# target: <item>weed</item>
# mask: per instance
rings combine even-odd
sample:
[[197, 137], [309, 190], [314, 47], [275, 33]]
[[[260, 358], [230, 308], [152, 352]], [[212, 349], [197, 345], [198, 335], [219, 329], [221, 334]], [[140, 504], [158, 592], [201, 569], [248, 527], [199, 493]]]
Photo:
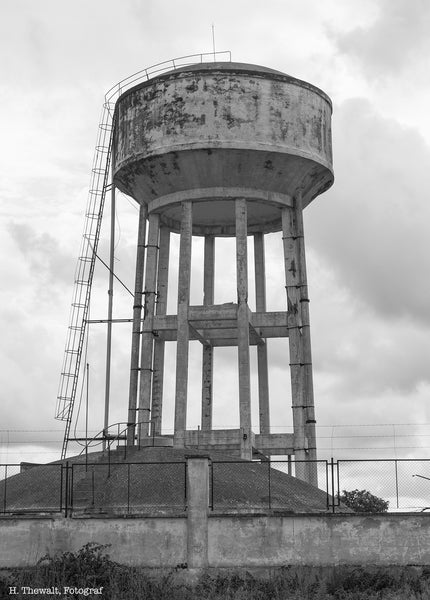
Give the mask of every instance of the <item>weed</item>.
[[[23, 586], [43, 588], [55, 586], [63, 591], [63, 586], [103, 588], [102, 600], [428, 600], [430, 596], [430, 567], [374, 567], [368, 566], [312, 567], [286, 566], [263, 576], [258, 576], [243, 569], [228, 572], [212, 574], [206, 571], [193, 586], [185, 584], [182, 569], [173, 569], [167, 573], [148, 575], [148, 571], [140, 568], [120, 565], [111, 560], [107, 552], [107, 547], [92, 542], [75, 552], [69, 552], [53, 557], [46, 555], [32, 568], [18, 569], [0, 573], [0, 600], [9, 598], [9, 585], [19, 589]], [[31, 596], [16, 594], [15, 598], [31, 598]], [[66, 599], [67, 595], [63, 594], [57, 598]]]

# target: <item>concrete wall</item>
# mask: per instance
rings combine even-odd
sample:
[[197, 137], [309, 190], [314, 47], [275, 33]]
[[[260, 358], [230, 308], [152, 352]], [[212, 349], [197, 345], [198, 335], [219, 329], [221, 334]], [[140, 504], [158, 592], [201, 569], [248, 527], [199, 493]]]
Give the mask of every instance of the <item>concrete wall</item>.
[[101, 544], [111, 544], [108, 552], [113, 560], [125, 564], [155, 568], [173, 568], [186, 562], [190, 569], [276, 567], [292, 564], [307, 565], [369, 564], [376, 565], [423, 565], [430, 564], [430, 513], [369, 515], [347, 514], [331, 514], [295, 515], [269, 511], [257, 514], [217, 513], [209, 510], [208, 459], [200, 456], [188, 459], [188, 510], [186, 515], [173, 512], [169, 515], [130, 518], [82, 517], [0, 517], [0, 568], [34, 565], [43, 555], [75, 551], [91, 541]]
[[107, 551], [112, 560], [123, 564], [153, 567], [174, 567], [187, 561], [187, 525], [185, 517], [167, 517], [163, 518], [130, 519], [78, 518], [0, 518], [0, 568], [17, 567], [33, 565], [45, 554], [60, 554], [66, 551], [75, 552], [91, 541], [101, 544], [111, 544]]
[[255, 516], [215, 516], [209, 519], [208, 540], [208, 562], [211, 567], [277, 567], [290, 564], [308, 565], [370, 564], [375, 565], [430, 564], [430, 516], [424, 514], [404, 515], [398, 514], [392, 515], [386, 514], [376, 516], [345, 515]]
[[[290, 564], [307, 565], [369, 564], [376, 565], [421, 565], [430, 564], [430, 516], [425, 514], [403, 515], [396, 514], [371, 517], [352, 515], [300, 515], [296, 516], [256, 515], [241, 516], [215, 515], [208, 518], [208, 542], [207, 549], [190, 544], [195, 528], [187, 528], [187, 519], [178, 517], [141, 518], [127, 519], [4, 518], [0, 520], [0, 568], [33, 565], [44, 555], [77, 550], [90, 541], [111, 545], [108, 552], [112, 559], [123, 564], [156, 568], [171, 568], [186, 563], [192, 568], [277, 567]], [[198, 529], [202, 528], [199, 518]], [[204, 536], [200, 539], [204, 546]]]

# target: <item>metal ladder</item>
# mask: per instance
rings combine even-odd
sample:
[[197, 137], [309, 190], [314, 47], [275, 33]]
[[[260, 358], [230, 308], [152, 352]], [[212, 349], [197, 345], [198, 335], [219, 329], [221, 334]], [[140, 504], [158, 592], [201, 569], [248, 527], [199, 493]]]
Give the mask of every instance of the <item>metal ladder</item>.
[[66, 343], [57, 399], [55, 418], [66, 422], [61, 458], [65, 459], [70, 431], [74, 402], [76, 395], [87, 322], [90, 304], [91, 290], [96, 260], [106, 193], [109, 187], [108, 183], [111, 158], [113, 123], [113, 110], [114, 104], [106, 101], [103, 106], [102, 114], [99, 125], [97, 141], [94, 156], [85, 216], [84, 228], [78, 261], [75, 272], [74, 285]]
[[231, 51], [222, 51], [189, 55], [169, 60], [141, 70], [120, 81], [106, 93], [99, 124], [90, 182], [81, 247], [75, 272], [74, 285], [64, 356], [58, 391], [55, 418], [65, 422], [65, 432], [62, 446], [61, 459], [66, 457], [74, 406], [80, 373], [82, 353], [85, 340], [91, 295], [91, 289], [94, 273], [106, 194], [111, 187], [108, 182], [111, 159], [114, 125], [114, 112], [116, 101], [123, 92], [142, 81], [148, 80], [156, 74], [203, 62], [205, 57], [213, 57], [214, 62], [221, 55], [228, 55], [227, 61], [231, 62]]

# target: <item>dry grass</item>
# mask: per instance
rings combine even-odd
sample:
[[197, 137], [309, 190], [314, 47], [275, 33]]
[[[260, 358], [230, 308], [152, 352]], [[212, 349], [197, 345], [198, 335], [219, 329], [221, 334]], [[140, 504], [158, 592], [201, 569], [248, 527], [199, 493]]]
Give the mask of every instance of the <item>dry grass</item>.
[[[64, 585], [81, 588], [96, 588], [103, 586], [103, 596], [93, 596], [106, 600], [426, 600], [430, 599], [430, 567], [340, 567], [324, 568], [291, 566], [275, 570], [269, 575], [257, 577], [243, 570], [214, 575], [206, 573], [193, 585], [185, 584], [180, 569], [155, 576], [141, 569], [119, 565], [109, 559], [105, 547], [90, 543], [75, 553], [66, 553], [56, 557], [47, 556], [32, 568], [11, 570], [0, 575], [0, 598], [10, 598], [8, 586], [42, 588], [56, 586], [62, 591]], [[29, 599], [37, 596], [20, 593], [12, 597]], [[83, 597], [62, 595], [53, 596], [60, 599]]]

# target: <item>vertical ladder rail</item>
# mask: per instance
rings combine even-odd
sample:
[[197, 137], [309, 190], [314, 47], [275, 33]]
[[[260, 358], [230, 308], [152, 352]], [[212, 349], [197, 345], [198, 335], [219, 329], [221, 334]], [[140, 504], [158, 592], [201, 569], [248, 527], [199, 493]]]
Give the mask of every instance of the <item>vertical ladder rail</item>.
[[57, 398], [57, 404], [55, 418], [66, 422], [61, 458], [65, 459], [72, 420], [73, 410], [80, 370], [83, 345], [84, 345], [91, 293], [91, 288], [94, 272], [103, 214], [103, 210], [108, 186], [109, 170], [111, 159], [112, 136], [113, 128], [112, 103], [105, 102], [102, 112], [93, 162], [80, 252], [75, 272], [74, 285], [65, 350]]

